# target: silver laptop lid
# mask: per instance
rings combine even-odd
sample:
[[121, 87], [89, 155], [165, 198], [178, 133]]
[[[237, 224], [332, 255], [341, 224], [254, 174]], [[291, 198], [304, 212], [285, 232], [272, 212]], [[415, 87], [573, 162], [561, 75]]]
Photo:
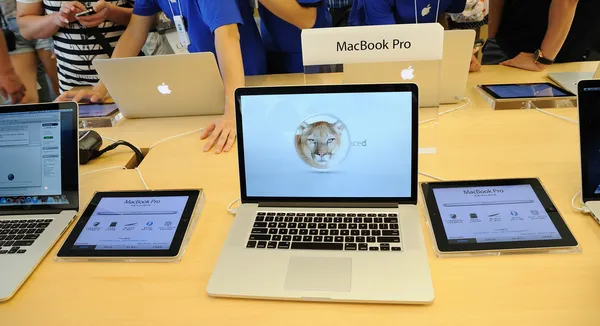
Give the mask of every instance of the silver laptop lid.
[[579, 82], [578, 102], [580, 125], [580, 141], [582, 181], [582, 197], [585, 202], [595, 200], [600, 200], [600, 96], [600, 80], [588, 80]]
[[27, 105], [4, 106], [0, 108], [0, 215], [13, 214], [36, 214], [58, 212], [62, 210], [78, 210], [79, 205], [78, 186], [78, 104], [69, 102]]
[[242, 203], [307, 204], [371, 204], [375, 203], [398, 204], [417, 204], [418, 112], [418, 90], [415, 84], [343, 85], [243, 88], [236, 90], [236, 105], [240, 179]]

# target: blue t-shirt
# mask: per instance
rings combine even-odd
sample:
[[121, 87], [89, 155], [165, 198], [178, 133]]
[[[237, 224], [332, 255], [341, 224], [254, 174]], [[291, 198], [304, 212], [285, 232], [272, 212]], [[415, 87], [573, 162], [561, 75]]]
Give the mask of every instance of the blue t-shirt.
[[438, 18], [435, 14], [450, 13], [459, 13], [463, 12], [466, 6], [466, 0], [365, 0], [355, 0], [349, 19], [349, 24], [353, 26], [378, 25], [403, 24], [410, 23], [436, 23]]
[[133, 14], [141, 16], [149, 16], [154, 15], [162, 11], [173, 21], [173, 15], [180, 15], [180, 5], [184, 16], [190, 41], [188, 52], [212, 52], [216, 55], [214, 31], [221, 26], [232, 24], [238, 24], [245, 75], [257, 75], [266, 74], [267, 68], [265, 50], [261, 40], [260, 35], [253, 16], [253, 11], [248, 0], [179, 0], [173, 3], [168, 0], [135, 0]]
[[[267, 52], [268, 64], [268, 69], [270, 74], [285, 73], [296, 73], [303, 72], [303, 66], [301, 42], [301, 30], [295, 26], [277, 17], [263, 6], [259, 4], [259, 12], [261, 19], [261, 32]], [[327, 8], [326, 2], [321, 0], [296, 0], [299, 4], [305, 7], [317, 7], [317, 17], [313, 28], [331, 27], [331, 17]]]

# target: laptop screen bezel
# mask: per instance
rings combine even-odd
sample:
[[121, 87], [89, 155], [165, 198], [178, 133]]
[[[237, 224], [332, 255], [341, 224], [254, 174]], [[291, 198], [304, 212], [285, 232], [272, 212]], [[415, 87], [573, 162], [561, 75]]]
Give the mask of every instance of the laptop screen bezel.
[[[241, 198], [241, 203], [260, 203], [265, 202], [292, 203], [369, 203], [417, 204], [418, 144], [418, 86], [413, 83], [398, 83], [396, 84], [365, 84], [290, 86], [266, 87], [250, 87], [238, 88], [235, 92], [238, 157]], [[289, 197], [272, 197], [248, 196], [247, 192], [244, 149], [243, 120], [242, 115], [241, 100], [243, 96], [268, 95], [320, 94], [345, 93], [380, 93], [392, 92], [412, 92], [412, 119], [411, 124], [412, 130], [411, 153], [411, 197]]]
[[[72, 127], [68, 135], [73, 141], [70, 147], [65, 146], [66, 142], [65, 138], [61, 137], [61, 193], [66, 196], [69, 204], [27, 205], [0, 206], [0, 215], [25, 214], [43, 214], [57, 213], [64, 210], [73, 210], [77, 211], [79, 208], [79, 162], [78, 139], [78, 104], [74, 102], [63, 102], [59, 103], [50, 103], [19, 105], [13, 105], [3, 106], [0, 114], [5, 113], [37, 112], [44, 111], [59, 111], [62, 120], [62, 110], [72, 110], [71, 119], [70, 123]], [[64, 155], [65, 151], [72, 151], [71, 155]], [[61, 125], [61, 136], [66, 136], [65, 134]]]
[[[584, 202], [600, 199], [600, 194], [595, 194], [595, 187], [589, 187], [589, 178], [588, 153], [587, 149], [589, 138], [588, 140], [589, 129], [595, 128], [583, 122], [588, 120], [588, 108], [585, 108], [580, 100], [583, 92], [583, 88], [594, 87], [592, 88], [600, 87], [600, 80], [586, 80], [578, 82], [578, 102], [579, 120], [580, 146], [581, 170], [582, 198]], [[598, 96], [600, 100], [600, 91]], [[600, 125], [600, 122], [596, 124]]]

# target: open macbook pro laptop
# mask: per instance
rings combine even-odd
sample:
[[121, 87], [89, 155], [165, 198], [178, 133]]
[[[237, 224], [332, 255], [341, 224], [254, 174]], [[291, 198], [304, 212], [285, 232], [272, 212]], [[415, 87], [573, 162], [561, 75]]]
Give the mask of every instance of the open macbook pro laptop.
[[446, 104], [459, 103], [466, 95], [466, 88], [471, 58], [473, 54], [475, 35], [474, 30], [453, 30], [444, 32], [443, 59], [440, 66], [440, 61], [434, 60], [407, 62], [392, 62], [344, 64], [343, 83], [385, 83], [408, 82], [418, 84], [420, 97], [419, 101], [420, 107], [431, 107]]
[[209, 115], [222, 114], [224, 109], [224, 87], [214, 55], [210, 51], [201, 53], [108, 59], [94, 59], [94, 66], [113, 99], [118, 105], [120, 111], [125, 118], [142, 118], [188, 116]]
[[550, 73], [548, 74], [548, 78], [563, 88], [569, 91], [574, 94], [577, 94], [578, 90], [578, 84], [581, 80], [600, 79], [600, 64], [595, 72], [572, 72]]
[[342, 301], [423, 304], [433, 302], [434, 294], [417, 202], [418, 92], [416, 84], [388, 84], [384, 85], [356, 85], [241, 88], [236, 91], [236, 105], [241, 203], [207, 288], [209, 295], [214, 296], [316, 301]]
[[0, 301], [5, 301], [12, 297], [29, 276], [62, 234], [76, 215], [79, 207], [78, 182], [78, 121], [77, 103], [51, 103], [46, 104], [3, 106], [0, 111]]
[[587, 208], [589, 209], [596, 220], [600, 223], [600, 79], [596, 80], [585, 80], [578, 83], [579, 90], [578, 95], [580, 139], [582, 182], [582, 199]]

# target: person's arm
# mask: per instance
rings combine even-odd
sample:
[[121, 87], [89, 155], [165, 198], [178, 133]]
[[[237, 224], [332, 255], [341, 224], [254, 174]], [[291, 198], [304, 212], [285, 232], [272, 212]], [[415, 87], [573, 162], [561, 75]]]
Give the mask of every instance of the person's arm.
[[555, 59], [563, 45], [567, 37], [573, 22], [578, 3], [578, 0], [553, 0], [550, 7], [548, 28], [546, 32], [545, 37], [542, 43], [541, 48], [544, 57], [553, 60]]
[[299, 4], [297, 0], [258, 0], [268, 10], [281, 19], [301, 29], [310, 29], [315, 25], [317, 17], [317, 7], [305, 7]]
[[504, 7], [504, 0], [490, 0], [489, 4], [488, 23], [488, 38], [495, 38], [502, 20], [503, 11]]
[[10, 59], [6, 42], [4, 37], [0, 37], [0, 95], [6, 99], [10, 98], [13, 104], [19, 103], [25, 94], [25, 87], [16, 73]]
[[[549, 12], [549, 21], [547, 30], [541, 46], [541, 50], [544, 57], [551, 60], [555, 59], [563, 45], [569, 33], [575, 14], [577, 8], [578, 0], [552, 0]], [[532, 71], [543, 71], [547, 66], [536, 62], [532, 53], [526, 53], [522, 52], [514, 58], [499, 64]]]
[[133, 10], [132, 8], [125, 8], [119, 7], [111, 3], [109, 3], [104, 0], [100, 0], [93, 4], [93, 7], [95, 14], [91, 15], [78, 17], [77, 20], [84, 26], [88, 28], [96, 27], [106, 21], [110, 21], [123, 26], [128, 26]]
[[[129, 24], [117, 43], [111, 58], [120, 58], [137, 56], [141, 50], [155, 21], [155, 16], [141, 16], [133, 14]], [[65, 92], [58, 97], [55, 101], [64, 101], [71, 100], [79, 102], [85, 99], [94, 102], [102, 102], [109, 93], [102, 81], [99, 81], [93, 89], [70, 91]]]
[[223, 119], [217, 123], [214, 123], [205, 128], [201, 136], [202, 139], [208, 138], [204, 148], [205, 151], [209, 151], [215, 145], [215, 152], [229, 151], [232, 147], [236, 138], [235, 127], [235, 97], [234, 93], [237, 88], [245, 86], [244, 68], [243, 63], [240, 44], [240, 36], [237, 24], [230, 24], [221, 26], [215, 30], [215, 46], [219, 65], [225, 88], [225, 107]]
[[44, 9], [42, 1], [38, 2], [17, 2], [17, 22], [21, 33], [24, 38], [30, 40], [49, 38], [57, 32], [59, 28], [67, 26], [71, 22], [75, 22], [75, 14], [86, 9], [80, 2], [62, 2], [59, 12], [48, 15], [44, 15]]

